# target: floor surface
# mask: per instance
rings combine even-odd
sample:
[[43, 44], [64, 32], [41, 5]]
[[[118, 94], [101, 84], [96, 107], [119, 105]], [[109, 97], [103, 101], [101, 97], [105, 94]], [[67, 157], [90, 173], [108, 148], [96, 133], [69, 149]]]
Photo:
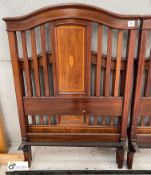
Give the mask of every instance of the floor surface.
[[[33, 159], [32, 164], [30, 169], [33, 170], [86, 170], [116, 170], [117, 168], [115, 160], [115, 149], [109, 148], [90, 148], [66, 147], [34, 147], [32, 148], [33, 154]], [[133, 169], [138, 170], [151, 170], [151, 149], [141, 149], [140, 151], [135, 154], [135, 159], [133, 167]], [[7, 166], [0, 166], [0, 175], [4, 175], [7, 169]], [[9, 152], [16, 153], [17, 147], [11, 147]], [[125, 160], [124, 164], [123, 169], [126, 169], [126, 153], [125, 155]]]

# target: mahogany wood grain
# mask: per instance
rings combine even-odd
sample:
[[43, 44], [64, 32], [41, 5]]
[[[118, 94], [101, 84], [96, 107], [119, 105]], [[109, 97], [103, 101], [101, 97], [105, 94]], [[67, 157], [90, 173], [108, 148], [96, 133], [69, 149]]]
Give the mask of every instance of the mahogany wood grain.
[[150, 96], [151, 80], [151, 52], [150, 50], [149, 64], [148, 73], [147, 77], [147, 81], [145, 91], [145, 95], [146, 97]]
[[[97, 53], [93, 51], [92, 50], [91, 55], [92, 64], [95, 65], [97, 64]], [[101, 62], [101, 66], [102, 68], [106, 68], [106, 57], [108, 57], [104, 54], [102, 54], [101, 57], [102, 61]], [[115, 70], [116, 68], [116, 58], [114, 57], [112, 57], [111, 62], [111, 70]], [[121, 70], [126, 70], [126, 63], [125, 59], [127, 58], [123, 57], [122, 56], [121, 65]], [[52, 53], [48, 51], [47, 54], [48, 63], [51, 64], [52, 64]], [[42, 58], [42, 54], [38, 54], [40, 55], [37, 55], [39, 66], [43, 66]], [[31, 69], [33, 69], [33, 62], [31, 57], [27, 58], [29, 59], [29, 64]], [[24, 65], [23, 58], [19, 58], [19, 60], [23, 70], [25, 69]], [[145, 65], [145, 70], [148, 70], [149, 64], [148, 60], [146, 60]], [[137, 59], [136, 57], [135, 59]], [[147, 57], [146, 59], [148, 59]]]
[[87, 70], [86, 74], [87, 78], [86, 77], [87, 92], [87, 96], [90, 96], [91, 94], [91, 45], [92, 31], [92, 27], [91, 23], [88, 23], [87, 30]]
[[31, 81], [30, 70], [28, 58], [27, 50], [26, 35], [25, 31], [22, 31], [21, 33], [22, 43], [22, 47], [24, 60], [25, 70], [26, 83], [27, 87], [27, 94], [30, 98], [32, 95], [32, 90]]
[[79, 141], [82, 143], [83, 142], [96, 142], [101, 140], [101, 142], [119, 142], [119, 139], [120, 135], [115, 133], [111, 134], [95, 133], [47, 133], [49, 134], [43, 133], [28, 133], [29, 141], [39, 142], [39, 140], [43, 142], [70, 142], [75, 143]]
[[[75, 98], [69, 97], [52, 97], [46, 98], [48, 97], [33, 98], [35, 97], [31, 98], [24, 97], [24, 105], [25, 113], [28, 115], [36, 115], [34, 114], [45, 115], [70, 115], [74, 114], [78, 115], [85, 114], [83, 115], [90, 114], [110, 115], [115, 115], [120, 116], [122, 114], [123, 98], [121, 97], [114, 98], [108, 97], [109, 98], [99, 97], [73, 97]], [[110, 108], [110, 110], [107, 109]]]
[[[16, 95], [18, 108], [19, 119], [20, 123], [21, 135], [23, 140], [27, 140], [27, 126], [28, 124], [27, 119], [24, 112], [23, 101], [22, 99], [23, 95], [23, 79], [21, 75], [21, 70], [19, 64], [18, 54], [17, 43], [16, 33], [14, 32], [8, 32], [9, 39], [10, 51], [12, 61], [13, 69], [14, 79]], [[31, 151], [27, 152], [24, 151], [24, 155], [25, 161], [28, 161], [30, 167], [31, 161]]]
[[27, 118], [26, 120], [24, 110], [22, 96], [23, 98], [23, 80], [21, 76], [21, 70], [19, 64], [18, 54], [17, 45], [17, 41], [15, 32], [9, 32], [8, 35], [9, 37], [10, 51], [11, 56], [12, 60], [13, 69], [14, 79], [16, 95], [17, 99], [18, 109], [19, 118], [20, 122], [20, 126], [21, 130], [22, 138], [27, 138]]
[[119, 131], [119, 129], [115, 127], [104, 127], [88, 126], [84, 125], [80, 127], [81, 126], [77, 127], [67, 126], [66, 127], [62, 126], [59, 125], [59, 126], [52, 125], [51, 127], [49, 126], [39, 126], [33, 125], [28, 127], [28, 131], [31, 133], [42, 133], [40, 132], [45, 133], [83, 133], [81, 132], [88, 133], [118, 133]]
[[136, 32], [137, 31], [134, 30], [130, 31], [129, 37], [128, 52], [127, 65], [126, 76], [125, 85], [124, 98], [123, 113], [122, 117], [121, 134], [121, 139], [125, 139], [127, 135], [127, 126], [128, 125], [124, 124], [128, 122], [128, 117], [130, 101], [130, 92], [132, 80], [133, 65], [134, 61], [135, 41], [136, 43]]
[[85, 68], [84, 70], [85, 64], [85, 46], [84, 48], [85, 42], [85, 27], [82, 26], [72, 25], [67, 24], [69, 25], [65, 25], [57, 26], [55, 28], [55, 33], [57, 46], [56, 55], [59, 59], [56, 59], [56, 68], [58, 72], [57, 73], [58, 77], [57, 78], [58, 90], [59, 94], [61, 94], [65, 92], [69, 92], [74, 93], [79, 92], [84, 93], [85, 89]]
[[107, 50], [107, 57], [106, 66], [105, 75], [104, 90], [104, 96], [109, 96], [110, 94], [110, 76], [111, 72], [110, 74], [111, 61], [112, 47], [112, 29], [110, 28], [108, 28], [108, 35]]
[[45, 35], [46, 37], [44, 25], [42, 25], [40, 26], [41, 38], [42, 53], [43, 66], [44, 76], [45, 93], [45, 95], [48, 96], [50, 95], [49, 88], [49, 84], [48, 69], [48, 62], [46, 54], [46, 40]]
[[33, 62], [34, 74], [36, 89], [36, 96], [38, 96], [38, 98], [41, 94], [40, 89], [40, 85], [39, 72], [39, 68], [38, 64], [37, 55], [36, 42], [35, 33], [34, 29], [31, 29], [31, 38], [32, 52]]
[[[144, 60], [146, 47], [147, 41], [147, 30], [143, 30], [141, 35], [140, 48], [138, 64], [137, 75], [138, 75], [136, 80], [136, 84], [134, 101], [133, 116], [132, 120], [133, 126], [131, 133], [131, 138], [136, 138], [136, 130], [137, 122], [139, 114], [139, 111], [141, 107], [140, 105], [140, 101], [141, 85], [143, 76], [144, 66], [144, 62], [145, 62]], [[142, 111], [141, 114], [143, 115]]]
[[116, 65], [115, 80], [114, 92], [114, 96], [117, 97], [119, 93], [119, 89], [120, 75], [121, 65], [121, 61], [122, 47], [123, 33], [122, 31], [119, 31], [118, 36], [117, 51], [117, 56]]
[[[41, 25], [41, 24], [60, 19], [82, 19], [104, 24], [113, 28], [126, 29], [137, 29], [139, 26], [139, 20], [138, 22], [139, 16], [132, 16], [115, 14], [100, 8], [90, 6], [83, 4], [85, 5], [79, 4], [63, 4], [65, 5], [60, 5], [47, 7], [31, 13], [27, 15], [20, 17], [11, 18], [7, 17], [2, 19], [7, 23], [7, 31], [26, 30]], [[136, 25], [132, 26], [128, 26], [128, 22], [130, 20], [134, 20]]]
[[101, 71], [101, 67], [102, 57], [101, 59], [102, 53], [102, 27], [100, 24], [98, 27], [98, 44], [97, 48], [98, 46], [97, 50], [97, 54], [96, 67], [96, 77], [95, 90], [96, 96], [100, 96], [100, 83]]
[[[43, 144], [43, 142], [64, 144], [69, 142], [72, 145], [79, 143], [87, 145], [92, 142], [94, 144], [98, 142], [103, 144], [104, 142], [120, 144], [121, 141], [126, 141], [127, 132], [128, 116], [130, 101], [130, 94], [132, 86], [132, 75], [133, 69], [136, 32], [139, 28], [139, 16], [128, 16], [115, 14], [98, 8], [80, 4], [65, 4], [67, 5], [54, 6], [42, 9], [21, 17], [11, 18], [5, 18], [9, 38], [11, 55], [19, 114], [23, 143], [27, 143], [31, 142]], [[123, 56], [122, 43], [124, 30], [128, 30], [130, 34], [127, 55], [124, 60]], [[97, 52], [92, 51], [92, 34], [93, 30], [92, 26], [94, 22], [98, 24]], [[116, 58], [112, 56], [112, 41], [114, 29], [118, 30], [117, 54]], [[23, 58], [19, 58], [17, 47], [16, 32], [21, 32]], [[103, 55], [103, 29], [105, 25], [108, 29], [107, 54]], [[124, 157], [124, 147], [120, 146], [118, 149], [117, 159], [118, 167], [122, 168]], [[30, 32], [31, 46], [29, 45], [32, 55], [28, 57], [26, 33], [29, 29]], [[25, 160], [31, 161], [31, 144], [26, 152], [24, 150]], [[41, 53], [38, 55], [39, 39], [36, 34], [36, 27], [40, 28]], [[96, 68], [94, 84], [94, 93], [92, 93], [92, 73], [93, 75], [92, 65]], [[116, 128], [114, 126], [114, 117], [122, 118]], [[27, 86], [27, 95], [23, 92], [26, 87], [22, 75], [25, 70], [25, 78]], [[146, 60], [144, 69], [149, 70], [150, 66], [150, 62]], [[127, 26], [130, 20], [134, 21], [134, 26]], [[52, 66], [52, 77], [50, 76], [49, 67]], [[50, 43], [49, 47], [46, 36], [49, 36]], [[104, 86], [102, 97], [100, 88]], [[144, 112], [148, 110], [148, 105], [145, 106]], [[103, 73], [106, 76], [101, 81]], [[109, 92], [112, 85], [112, 93]], [[27, 122], [28, 118], [33, 120]], [[48, 24], [49, 29], [45, 30]], [[144, 100], [144, 103], [151, 103]], [[120, 79], [122, 79], [122, 83], [120, 85]], [[42, 81], [41, 69], [43, 76]], [[148, 76], [148, 84], [150, 81]], [[119, 90], [121, 91], [119, 97]], [[99, 120], [101, 117], [101, 123]]]

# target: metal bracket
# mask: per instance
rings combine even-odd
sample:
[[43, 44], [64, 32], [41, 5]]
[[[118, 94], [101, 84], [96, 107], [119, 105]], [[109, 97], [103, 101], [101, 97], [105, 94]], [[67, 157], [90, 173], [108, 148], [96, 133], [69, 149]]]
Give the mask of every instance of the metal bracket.
[[137, 152], [139, 151], [139, 148], [136, 143], [137, 142], [131, 141], [131, 145], [134, 151]]
[[127, 141], [126, 143], [126, 141], [121, 141], [121, 146], [123, 147], [124, 151], [128, 151]]
[[119, 149], [120, 147], [124, 149], [124, 151], [128, 151], [128, 146], [126, 141], [123, 140], [120, 142]]
[[21, 151], [28, 152], [29, 151], [29, 147], [26, 141], [23, 140], [21, 144], [19, 146], [18, 150], [23, 150]]

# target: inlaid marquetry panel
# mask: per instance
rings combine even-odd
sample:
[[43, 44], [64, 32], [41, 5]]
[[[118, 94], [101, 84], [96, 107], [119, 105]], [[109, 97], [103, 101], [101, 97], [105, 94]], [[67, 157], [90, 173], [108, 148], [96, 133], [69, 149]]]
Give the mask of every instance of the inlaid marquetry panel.
[[58, 91], [60, 94], [65, 93], [75, 94], [82, 93], [84, 94], [85, 88], [85, 77], [84, 79], [85, 71], [85, 27], [80, 25], [71, 25], [67, 24], [69, 25], [60, 25], [55, 27], [55, 31], [56, 51], [56, 61], [57, 79]]

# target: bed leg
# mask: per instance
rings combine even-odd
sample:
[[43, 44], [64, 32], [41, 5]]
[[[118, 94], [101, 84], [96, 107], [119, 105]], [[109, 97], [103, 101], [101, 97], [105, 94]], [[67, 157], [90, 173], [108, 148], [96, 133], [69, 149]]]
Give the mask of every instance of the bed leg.
[[119, 169], [121, 169], [123, 167], [124, 159], [125, 151], [123, 147], [121, 147], [117, 148], [116, 152], [117, 150], [116, 155], [116, 161]]
[[136, 152], [128, 151], [127, 156], [127, 167], [128, 169], [132, 169], [133, 162], [134, 154]]
[[24, 156], [24, 160], [27, 161], [28, 161], [28, 167], [32, 166], [31, 165], [32, 156], [31, 147], [32, 146], [27, 146], [27, 147], [28, 148], [23, 150]]
[[116, 148], [116, 164], [118, 164], [118, 148]]

